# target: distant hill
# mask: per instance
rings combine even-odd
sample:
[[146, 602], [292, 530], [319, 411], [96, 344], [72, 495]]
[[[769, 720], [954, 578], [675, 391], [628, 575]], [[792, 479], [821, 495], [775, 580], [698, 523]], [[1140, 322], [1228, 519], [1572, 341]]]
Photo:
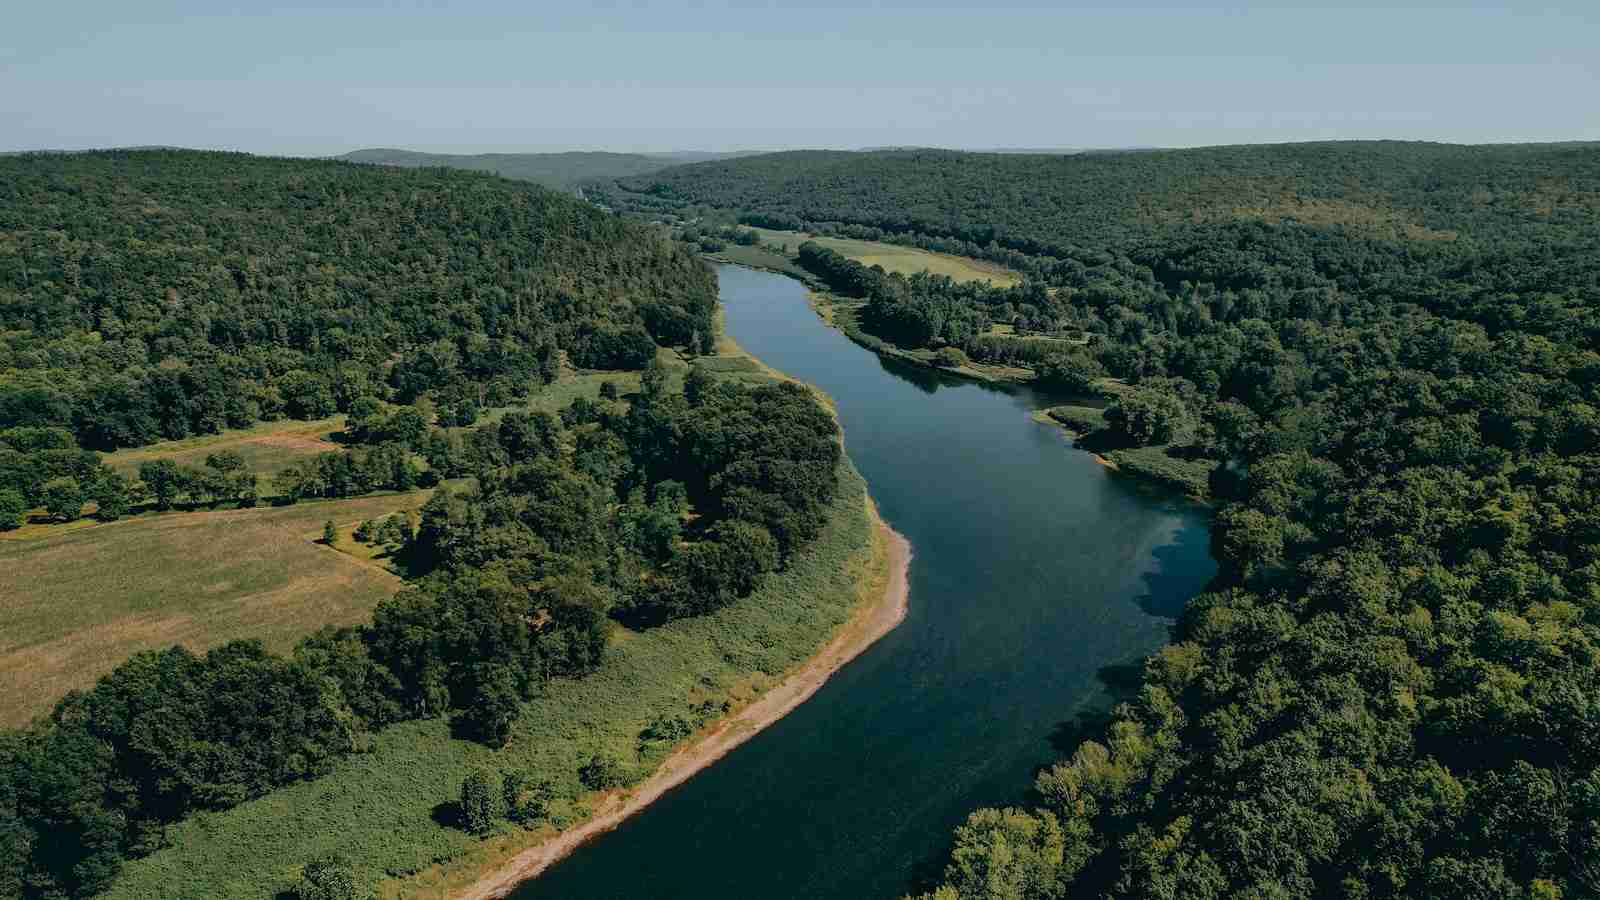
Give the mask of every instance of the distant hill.
[[[553, 347], [591, 368], [622, 368], [616, 346], [636, 369], [654, 356], [649, 337], [680, 321], [709, 334], [715, 297], [712, 279], [694, 259], [648, 232], [546, 188], [452, 170], [399, 170], [329, 161], [190, 151], [121, 151], [3, 157], [0, 170], [0, 427], [51, 426], [72, 429], [86, 448], [105, 450], [203, 434], [282, 417], [313, 419], [331, 415], [341, 388], [409, 402], [424, 394], [496, 382], [508, 387], [527, 385], [540, 347]], [[483, 363], [451, 348], [444, 363], [400, 364], [443, 340], [481, 348]], [[431, 374], [401, 386], [397, 378], [424, 368]]]
[[371, 148], [351, 152], [337, 158], [345, 161], [410, 168], [445, 167], [490, 173], [509, 178], [529, 181], [560, 190], [573, 190], [585, 180], [619, 178], [649, 174], [676, 165], [722, 160], [750, 154], [689, 151], [638, 154], [595, 151], [537, 153], [438, 154], [388, 148]]
[[1316, 143], [1066, 154], [967, 152], [945, 150], [795, 151], [682, 166], [618, 180], [599, 194], [614, 208], [656, 215], [702, 205], [736, 211], [752, 224], [809, 230], [826, 223], [961, 240], [981, 246], [992, 243], [1029, 253], [1066, 256], [1066, 245], [1138, 244], [1154, 231], [1241, 221], [1341, 229], [1368, 237], [1448, 240], [1458, 232], [1477, 234], [1571, 228], [1600, 208], [1593, 187], [1600, 182], [1600, 144], [1469, 145], [1395, 142], [1324, 142]]

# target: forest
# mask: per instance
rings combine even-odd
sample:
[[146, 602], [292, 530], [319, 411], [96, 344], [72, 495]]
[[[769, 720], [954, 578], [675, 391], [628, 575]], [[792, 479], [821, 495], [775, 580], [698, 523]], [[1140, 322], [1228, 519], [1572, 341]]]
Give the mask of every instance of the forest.
[[715, 284], [695, 259], [584, 203], [529, 185], [447, 170], [418, 171], [183, 150], [0, 156], [0, 427], [65, 427], [85, 450], [113, 450], [285, 417], [310, 419], [346, 411], [361, 397], [499, 406], [519, 397], [563, 353], [578, 367], [639, 369], [653, 357], [653, 343], [684, 344], [713, 330]]
[[691, 166], [618, 182], [609, 201], [652, 217], [727, 214], [746, 224], [887, 240], [994, 259], [1031, 276], [1013, 292], [969, 291], [869, 270], [811, 247], [801, 259], [836, 291], [868, 301], [866, 321], [909, 345], [976, 347], [985, 322], [1086, 341], [1029, 363], [1042, 379], [1076, 392], [1117, 384], [1093, 423], [1124, 446], [1162, 445], [1209, 464], [1218, 577], [1174, 623], [1170, 644], [1146, 661], [1140, 683], [1101, 721], [1091, 721], [1016, 806], [976, 811], [955, 833], [942, 875], [917, 888], [935, 900], [1066, 897], [1565, 898], [1600, 896], [1600, 446], [1600, 153], [1594, 144], [1483, 146], [1356, 142], [1050, 157], [929, 151], [805, 152]]
[[[525, 705], [554, 680], [579, 678], [603, 665], [616, 622], [637, 630], [719, 609], [755, 590], [822, 531], [843, 456], [836, 423], [807, 388], [789, 383], [747, 386], [694, 367], [676, 384], [655, 358], [657, 345], [688, 348], [713, 337], [713, 277], [698, 260], [641, 229], [544, 190], [478, 175], [376, 169], [333, 163], [161, 151], [6, 158], [1, 307], [7, 356], [0, 374], [0, 500], [30, 506], [42, 500], [74, 518], [87, 500], [140, 493], [162, 510], [182, 501], [255, 503], [256, 480], [235, 453], [214, 453], [200, 467], [150, 459], [133, 484], [101, 463], [95, 450], [270, 418], [347, 413], [349, 449], [317, 456], [280, 477], [288, 497], [336, 497], [448, 478], [412, 522], [400, 517], [360, 526], [366, 537], [393, 542], [411, 582], [361, 626], [315, 632], [284, 657], [244, 639], [198, 654], [182, 647], [140, 653], [27, 728], [0, 732], [0, 897], [89, 897], [111, 885], [125, 860], [162, 849], [172, 825], [328, 773], [341, 757], [366, 751], [382, 728], [408, 720], [447, 716], [461, 738], [502, 746]], [[643, 370], [639, 392], [578, 399], [556, 414], [512, 411], [475, 427], [463, 408], [507, 402], [540, 389], [550, 362]], [[337, 861], [309, 860], [296, 896], [312, 898], [351, 876]]]

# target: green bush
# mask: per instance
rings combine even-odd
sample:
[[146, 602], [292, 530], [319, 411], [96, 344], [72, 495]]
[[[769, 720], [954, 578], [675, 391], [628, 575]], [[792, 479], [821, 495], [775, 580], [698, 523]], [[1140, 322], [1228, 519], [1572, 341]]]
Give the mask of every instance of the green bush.
[[292, 891], [295, 900], [366, 900], [372, 894], [361, 881], [353, 866], [344, 856], [330, 855], [312, 861], [305, 866], [302, 876]]
[[627, 771], [618, 759], [607, 753], [596, 753], [590, 757], [578, 771], [579, 779], [584, 786], [592, 790], [600, 791], [623, 787], [627, 782]]
[[11, 530], [19, 527], [23, 524], [29, 507], [24, 497], [18, 492], [14, 490], [0, 490], [0, 531]]
[[463, 780], [460, 792], [460, 812], [463, 828], [471, 834], [483, 836], [493, 830], [495, 822], [500, 818], [503, 811], [501, 806], [502, 794], [501, 787], [494, 784], [494, 777], [484, 770], [474, 770]]

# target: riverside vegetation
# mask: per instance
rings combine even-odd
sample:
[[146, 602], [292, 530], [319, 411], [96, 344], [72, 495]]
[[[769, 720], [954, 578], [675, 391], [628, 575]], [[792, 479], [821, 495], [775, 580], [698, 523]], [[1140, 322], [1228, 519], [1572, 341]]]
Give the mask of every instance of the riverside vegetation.
[[[359, 626], [322, 628], [279, 656], [253, 640], [231, 641], [200, 656], [182, 647], [139, 653], [26, 728], [0, 733], [0, 895], [32, 897], [292, 892], [301, 897], [358, 896], [378, 876], [410, 873], [469, 850], [465, 830], [485, 830], [476, 801], [459, 806], [468, 762], [512, 767], [509, 815], [535, 829], [583, 816], [582, 794], [636, 781], [664, 752], [821, 645], [855, 605], [851, 583], [871, 538], [862, 486], [845, 461], [833, 417], [803, 385], [769, 382], [749, 360], [721, 359], [667, 370], [658, 348], [678, 345], [691, 357], [715, 341], [715, 281], [699, 260], [642, 229], [542, 189], [477, 175], [183, 151], [7, 156], [0, 188], [0, 318], [5, 325], [0, 386], [6, 489], [24, 509], [42, 499], [55, 519], [123, 516], [131, 503], [251, 506], [257, 481], [237, 453], [214, 452], [198, 467], [158, 457], [140, 462], [136, 482], [101, 461], [96, 452], [283, 417], [313, 419], [343, 412], [346, 450], [320, 453], [275, 475], [284, 502], [439, 484], [416, 518], [357, 526], [388, 541], [413, 582]], [[549, 411], [535, 401], [563, 365], [639, 371], [629, 394], [610, 384]], [[372, 797], [390, 798], [381, 826], [361, 814]], [[332, 549], [344, 535], [330, 518], [319, 535]], [[481, 408], [521, 406], [475, 425]], [[364, 780], [405, 775], [405, 787]]]
[[[1391, 143], [1337, 143], [1050, 157], [910, 150], [863, 153], [800, 152], [689, 166], [617, 182], [606, 202], [653, 217], [721, 215], [754, 226], [895, 242], [988, 259], [1030, 276], [1017, 288], [985, 288], [864, 268], [819, 247], [804, 251], [807, 266], [834, 289], [863, 299], [862, 325], [896, 342], [1025, 361], [1043, 383], [1092, 395], [1114, 380], [1116, 400], [1057, 412], [1058, 419], [1107, 443], [1197, 463], [1216, 507], [1212, 537], [1220, 575], [1180, 616], [1169, 645], [1148, 660], [1138, 689], [1039, 778], [1027, 803], [975, 812], [955, 833], [943, 875], [918, 888], [937, 900], [1058, 897], [1571, 898], [1600, 895], [1600, 327], [1600, 147], [1590, 144], [1464, 147]], [[1072, 340], [1077, 346], [1025, 346], [1027, 336]]]

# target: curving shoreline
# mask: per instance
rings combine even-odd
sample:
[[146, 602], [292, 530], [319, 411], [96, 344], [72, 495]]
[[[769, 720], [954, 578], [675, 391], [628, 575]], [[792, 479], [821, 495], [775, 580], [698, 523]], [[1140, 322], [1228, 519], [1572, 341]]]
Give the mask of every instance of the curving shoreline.
[[[838, 633], [816, 654], [755, 701], [720, 720], [710, 731], [668, 756], [650, 777], [626, 793], [608, 797], [588, 820], [516, 855], [507, 863], [454, 896], [459, 900], [493, 900], [505, 897], [523, 882], [530, 880], [589, 841], [613, 829], [675, 787], [682, 784], [808, 700], [836, 672], [901, 623], [907, 614], [909, 595], [908, 570], [912, 551], [908, 541], [882, 521], [869, 497], [867, 512], [874, 524], [881, 548], [874, 547], [871, 563], [888, 569], [881, 595], [860, 606]], [[876, 573], [870, 568], [863, 579], [870, 585], [877, 581]]]

